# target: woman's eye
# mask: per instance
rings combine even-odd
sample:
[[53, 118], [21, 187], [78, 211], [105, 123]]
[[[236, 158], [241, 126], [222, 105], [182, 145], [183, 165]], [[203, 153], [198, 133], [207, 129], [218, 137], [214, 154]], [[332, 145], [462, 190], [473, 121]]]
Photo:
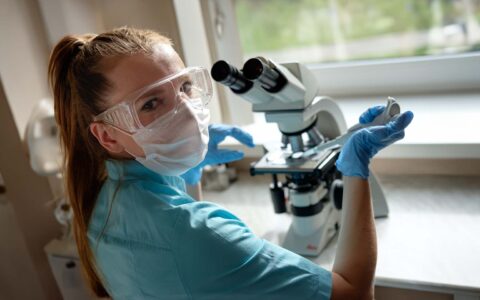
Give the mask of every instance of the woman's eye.
[[154, 98], [150, 99], [144, 103], [141, 109], [143, 111], [151, 111], [155, 109], [159, 104], [159, 102], [158, 98]]
[[189, 81], [188, 81], [184, 83], [183, 84], [181, 88], [181, 91], [188, 95], [190, 95], [192, 88], [192, 83]]

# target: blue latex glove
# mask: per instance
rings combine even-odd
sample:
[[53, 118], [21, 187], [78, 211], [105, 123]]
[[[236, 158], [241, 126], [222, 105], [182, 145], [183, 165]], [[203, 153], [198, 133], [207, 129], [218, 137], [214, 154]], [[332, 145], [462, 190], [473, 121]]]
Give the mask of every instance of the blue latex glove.
[[[355, 176], [367, 179], [369, 175], [369, 165], [370, 161], [377, 152], [391, 144], [403, 138], [405, 134], [404, 130], [410, 123], [414, 116], [411, 110], [403, 113], [396, 119], [384, 125], [365, 128], [358, 131], [352, 135], [343, 147], [339, 157], [336, 163], [337, 168], [344, 176]], [[384, 111], [385, 106], [376, 106], [370, 108], [360, 116], [359, 121], [363, 124], [370, 123], [380, 114]]]
[[359, 123], [362, 124], [366, 124], [371, 122], [379, 115], [385, 110], [385, 106], [381, 105], [377, 105], [379, 106], [374, 106], [368, 109], [359, 117]]
[[218, 145], [225, 140], [226, 136], [230, 136], [249, 147], [255, 147], [252, 136], [238, 127], [234, 126], [219, 124], [211, 124], [209, 127], [209, 137], [208, 150], [205, 159], [200, 164], [181, 175], [187, 184], [192, 185], [196, 184], [200, 181], [202, 173], [202, 168], [207, 165], [219, 164], [226, 163], [242, 159], [244, 155], [243, 151], [238, 151], [223, 149], [218, 149]]

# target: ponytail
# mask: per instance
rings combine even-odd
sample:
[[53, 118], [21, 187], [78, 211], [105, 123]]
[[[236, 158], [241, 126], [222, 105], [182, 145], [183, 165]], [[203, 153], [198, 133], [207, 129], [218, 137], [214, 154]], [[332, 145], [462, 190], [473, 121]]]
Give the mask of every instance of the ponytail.
[[96, 295], [100, 297], [109, 296], [102, 284], [95, 265], [94, 257], [88, 243], [87, 231], [89, 222], [98, 193], [104, 181], [105, 175], [105, 152], [96, 141], [88, 129], [90, 121], [88, 117], [95, 114], [96, 107], [93, 102], [85, 104], [81, 102], [76, 80], [76, 72], [83, 72], [79, 68], [80, 60], [84, 59], [82, 52], [86, 42], [91, 38], [90, 34], [79, 37], [67, 36], [60, 41], [52, 52], [48, 69], [49, 80], [53, 91], [56, 121], [60, 129], [60, 137], [64, 153], [65, 177], [69, 200], [74, 213], [73, 224], [73, 230], [83, 270], [89, 285]]

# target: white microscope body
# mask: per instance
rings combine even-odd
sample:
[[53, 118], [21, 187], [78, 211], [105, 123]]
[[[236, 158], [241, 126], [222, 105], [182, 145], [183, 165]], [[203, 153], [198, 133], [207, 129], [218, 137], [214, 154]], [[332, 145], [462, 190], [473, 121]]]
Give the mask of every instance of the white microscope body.
[[[256, 163], [251, 168], [251, 175], [271, 174], [274, 180], [270, 188], [275, 213], [292, 212], [292, 222], [283, 242], [284, 247], [301, 255], [316, 256], [323, 250], [339, 228], [341, 217], [342, 187], [341, 174], [335, 169], [335, 163], [342, 146], [328, 148], [312, 153], [310, 150], [335, 139], [347, 132], [347, 126], [340, 108], [330, 97], [320, 95], [318, 82], [314, 75], [304, 65], [297, 63], [277, 64], [262, 57], [247, 60], [241, 71], [224, 61], [216, 61], [211, 71], [213, 79], [227, 86], [235, 93], [251, 103], [253, 112], [263, 112], [267, 122], [276, 122], [282, 134], [282, 145], [276, 149], [271, 149]], [[384, 195], [374, 175], [369, 177], [375, 217], [384, 217], [388, 215], [388, 209]], [[279, 182], [276, 177], [285, 174], [286, 182]]]

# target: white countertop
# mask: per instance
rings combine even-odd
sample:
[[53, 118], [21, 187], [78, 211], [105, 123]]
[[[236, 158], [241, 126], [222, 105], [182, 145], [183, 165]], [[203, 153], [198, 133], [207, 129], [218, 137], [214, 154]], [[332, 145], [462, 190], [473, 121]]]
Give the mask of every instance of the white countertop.
[[[460, 293], [465, 293], [480, 296], [480, 177], [414, 176], [380, 177], [390, 209], [390, 217], [376, 220], [378, 239], [378, 257], [376, 273], [376, 284], [381, 286]], [[288, 227], [290, 215], [276, 215], [273, 211], [268, 189], [269, 176], [250, 177], [247, 173], [240, 173], [240, 180], [223, 192], [204, 192], [204, 199], [221, 204], [241, 218], [256, 234], [277, 243], [282, 237]], [[320, 256], [311, 260], [328, 269], [332, 267], [336, 245], [335, 238]]]

